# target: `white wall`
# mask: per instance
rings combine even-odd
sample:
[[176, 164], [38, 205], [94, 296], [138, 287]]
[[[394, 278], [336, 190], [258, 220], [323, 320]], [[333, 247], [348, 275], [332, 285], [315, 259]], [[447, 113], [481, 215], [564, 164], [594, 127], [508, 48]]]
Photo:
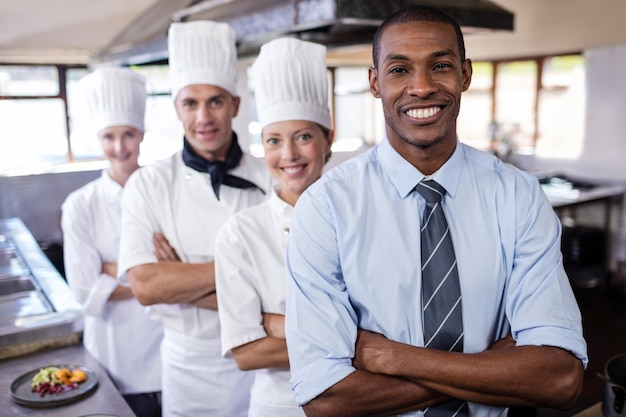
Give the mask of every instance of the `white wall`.
[[586, 126], [582, 160], [601, 176], [618, 179], [626, 179], [626, 45], [605, 47], [592, 49], [586, 52]]

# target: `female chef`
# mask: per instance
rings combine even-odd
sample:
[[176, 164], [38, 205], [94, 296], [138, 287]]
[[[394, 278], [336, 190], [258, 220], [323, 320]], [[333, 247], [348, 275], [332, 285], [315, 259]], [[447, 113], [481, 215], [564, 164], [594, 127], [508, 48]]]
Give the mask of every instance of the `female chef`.
[[162, 325], [147, 316], [145, 308], [136, 301], [129, 287], [120, 286], [116, 279], [121, 213], [121, 195], [127, 179], [139, 168], [138, 157], [143, 136], [146, 93], [144, 78], [127, 68], [101, 68], [84, 77], [80, 83], [96, 134], [109, 165], [100, 177], [68, 195], [62, 207], [62, 227], [64, 239], [64, 261], [67, 281], [75, 297], [83, 306], [84, 320], [84, 346], [106, 369], [118, 389], [138, 417], [161, 417], [160, 397], [161, 365], [159, 349], [162, 336]]
[[241, 370], [255, 370], [255, 379], [251, 391], [249, 417], [302, 417], [305, 413], [296, 404], [294, 395], [289, 384], [290, 372], [284, 333], [285, 287], [284, 256], [293, 207], [301, 193], [322, 175], [324, 165], [330, 156], [333, 134], [328, 103], [328, 88], [325, 62], [326, 50], [324, 46], [295, 39], [281, 38], [263, 45], [252, 69], [252, 74], [266, 163], [277, 182], [272, 195], [266, 202], [237, 213], [226, 222], [216, 239], [216, 283], [222, 339], [222, 354], [233, 357]]

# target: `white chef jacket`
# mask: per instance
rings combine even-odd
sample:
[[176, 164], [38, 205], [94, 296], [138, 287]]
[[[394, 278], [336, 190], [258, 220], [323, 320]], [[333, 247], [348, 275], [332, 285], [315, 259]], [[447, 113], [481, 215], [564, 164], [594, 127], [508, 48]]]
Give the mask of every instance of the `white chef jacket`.
[[82, 304], [84, 316], [84, 344], [87, 350], [106, 368], [115, 384], [122, 394], [128, 394], [161, 391], [161, 367], [160, 346], [163, 332], [161, 323], [148, 317], [144, 308], [135, 298], [110, 302], [106, 301], [119, 283], [116, 279], [101, 272], [103, 263], [117, 263], [120, 232], [122, 187], [104, 171], [101, 177], [72, 192], [66, 199], [62, 207], [62, 225], [64, 240], [64, 251], [65, 271], [69, 285], [77, 301]]
[[[275, 191], [270, 199], [260, 205], [243, 210], [229, 219], [219, 233], [216, 240], [216, 281], [222, 339], [222, 352], [227, 358], [232, 356], [231, 349], [267, 336], [262, 323], [262, 312], [285, 315], [285, 273], [284, 258], [293, 207], [279, 198]], [[296, 403], [294, 394], [289, 383], [290, 373], [288, 369], [261, 369], [255, 371], [255, 379], [251, 390], [250, 417], [305, 417], [303, 410]]]
[[[168, 158], [139, 170], [130, 177], [125, 187], [123, 199], [122, 232], [118, 270], [120, 282], [128, 284], [127, 271], [134, 266], [157, 262], [152, 239], [153, 232], [162, 232], [183, 262], [200, 263], [213, 261], [215, 236], [227, 218], [244, 208], [261, 203], [268, 197], [257, 189], [240, 189], [223, 185], [220, 189], [220, 200], [217, 199], [211, 186], [209, 174], [196, 171], [184, 165], [181, 151]], [[252, 374], [239, 371], [233, 360], [220, 357], [220, 325], [217, 311], [197, 307], [187, 304], [158, 304], [150, 307], [150, 314], [163, 322], [165, 329], [163, 348], [163, 364], [164, 368], [163, 391], [164, 415], [246, 416]], [[239, 165], [229, 172], [251, 181], [270, 194], [272, 179], [263, 160], [244, 154]], [[239, 397], [228, 400], [233, 405], [245, 405], [244, 411], [219, 409], [218, 402], [231, 396], [234, 391]], [[194, 371], [194, 381], [184, 376]], [[219, 381], [214, 378], [216, 371], [221, 373]]]

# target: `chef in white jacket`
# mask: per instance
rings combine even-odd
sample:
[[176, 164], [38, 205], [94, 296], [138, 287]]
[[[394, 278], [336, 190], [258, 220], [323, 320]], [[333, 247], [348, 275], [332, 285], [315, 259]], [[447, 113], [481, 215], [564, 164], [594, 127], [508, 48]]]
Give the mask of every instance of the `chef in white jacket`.
[[62, 227], [64, 239], [64, 261], [67, 280], [75, 298], [83, 305], [84, 319], [84, 346], [107, 370], [114, 383], [138, 417], [156, 417], [161, 415], [160, 403], [161, 371], [160, 344], [163, 332], [161, 323], [149, 318], [143, 306], [134, 297], [129, 288], [119, 285], [116, 278], [121, 221], [121, 202], [122, 190], [129, 176], [139, 168], [138, 158], [144, 131], [144, 116], [146, 100], [145, 79], [128, 68], [100, 68], [81, 79], [80, 84], [94, 129], [109, 165], [100, 177], [70, 194], [62, 206]]
[[232, 118], [237, 115], [240, 100], [235, 89], [237, 70], [234, 32], [227, 24], [208, 21], [194, 21], [171, 24], [168, 39], [170, 80], [175, 109], [184, 129], [183, 150], [164, 160], [143, 168], [130, 178], [123, 197], [123, 219], [119, 268], [119, 281], [130, 284], [139, 301], [150, 306], [151, 314], [164, 323], [164, 337], [162, 347], [163, 369], [163, 416], [239, 417], [247, 415], [252, 375], [239, 371], [233, 360], [221, 357], [220, 332], [214, 274], [214, 237], [227, 218], [244, 208], [261, 203], [269, 195], [272, 179], [262, 160], [243, 152], [232, 129]]
[[262, 130], [262, 141], [265, 153], [265, 162], [277, 183], [268, 201], [235, 214], [226, 223], [216, 238], [216, 281], [222, 332], [222, 353], [227, 357], [233, 357], [241, 369], [254, 372], [255, 378], [252, 388], [249, 417], [304, 417], [304, 412], [297, 404], [289, 382], [290, 376], [284, 329], [285, 299], [285, 251], [293, 208], [300, 194], [322, 175], [323, 168], [330, 155], [333, 136], [329, 106], [325, 46], [290, 38], [280, 38], [264, 44], [252, 68], [257, 109]]

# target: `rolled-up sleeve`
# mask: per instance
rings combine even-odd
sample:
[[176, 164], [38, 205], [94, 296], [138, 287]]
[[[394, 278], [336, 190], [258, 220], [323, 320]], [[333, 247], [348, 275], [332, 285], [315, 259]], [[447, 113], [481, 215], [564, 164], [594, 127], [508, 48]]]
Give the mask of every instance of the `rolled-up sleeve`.
[[232, 357], [232, 348], [263, 338], [267, 336], [262, 323], [261, 300], [255, 286], [257, 272], [251, 262], [250, 255], [247, 250], [245, 239], [241, 234], [237, 223], [231, 218], [221, 230], [216, 239], [215, 254], [215, 274], [221, 329], [222, 354], [226, 357]]
[[306, 191], [299, 199], [295, 211], [287, 249], [286, 262], [286, 333], [292, 378], [291, 382], [298, 404], [305, 404], [354, 371], [352, 364], [357, 328], [357, 318], [348, 296], [339, 265], [339, 252], [329, 209], [319, 198], [315, 199]]
[[581, 315], [568, 278], [563, 267], [560, 245], [561, 231], [560, 221], [538, 185], [533, 182], [528, 193], [520, 194], [521, 201], [518, 205], [515, 254], [508, 295], [507, 315], [510, 319], [512, 331], [518, 345], [543, 345], [560, 347], [571, 352], [580, 359], [585, 367], [588, 362], [586, 342], [583, 337]]

